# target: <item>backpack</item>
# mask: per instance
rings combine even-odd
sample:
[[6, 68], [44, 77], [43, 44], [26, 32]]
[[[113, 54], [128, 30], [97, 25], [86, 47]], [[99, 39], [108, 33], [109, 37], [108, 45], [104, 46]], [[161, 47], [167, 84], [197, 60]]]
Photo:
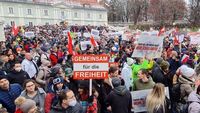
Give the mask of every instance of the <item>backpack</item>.
[[[188, 109], [190, 104], [194, 102], [193, 101], [190, 101], [186, 102], [186, 103], [181, 105], [180, 109], [180, 113], [188, 113], [189, 110]], [[200, 105], [200, 102], [196, 102], [199, 103]]]
[[181, 88], [181, 83], [177, 83], [175, 84], [174, 84], [171, 90], [171, 98], [173, 101], [174, 102], [180, 102], [181, 101], [181, 97], [180, 94], [181, 96], [181, 91], [180, 86]]

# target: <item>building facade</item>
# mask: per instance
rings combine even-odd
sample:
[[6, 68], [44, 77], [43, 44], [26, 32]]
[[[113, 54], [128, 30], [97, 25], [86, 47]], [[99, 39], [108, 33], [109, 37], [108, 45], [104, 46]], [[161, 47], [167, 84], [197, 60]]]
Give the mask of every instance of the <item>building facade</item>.
[[0, 20], [4, 20], [4, 25], [11, 25], [14, 23], [19, 26], [22, 25], [35, 25], [54, 24], [58, 24], [62, 21], [67, 21], [69, 25], [107, 25], [107, 10], [103, 7], [99, 5], [95, 4], [91, 5], [92, 4], [83, 4], [76, 2], [65, 2], [48, 3], [44, 2], [24, 1], [5, 0], [1, 0], [0, 3]]

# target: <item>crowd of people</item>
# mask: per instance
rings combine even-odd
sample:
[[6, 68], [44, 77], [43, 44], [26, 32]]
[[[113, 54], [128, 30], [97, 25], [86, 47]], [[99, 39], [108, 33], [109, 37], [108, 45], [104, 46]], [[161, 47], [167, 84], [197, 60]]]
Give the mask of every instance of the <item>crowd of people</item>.
[[[142, 58], [131, 57], [136, 45], [134, 36], [128, 41], [119, 36], [110, 37], [104, 33], [113, 32], [108, 27], [100, 26], [78, 26], [56, 25], [46, 25], [42, 26], [37, 26], [19, 27], [19, 31], [16, 35], [12, 34], [12, 27], [5, 28], [5, 33], [6, 41], [0, 43], [0, 113], [133, 113], [132, 109], [135, 107], [133, 102], [131, 92], [140, 90], [151, 89], [153, 90], [147, 95], [145, 102], [147, 113], [200, 113], [200, 88], [199, 84], [200, 64], [200, 48], [196, 45], [190, 45], [190, 37], [185, 36], [182, 42], [178, 42], [174, 39], [166, 35], [163, 41], [163, 51], [161, 57], [153, 59], [145, 56]], [[110, 62], [114, 62], [118, 64], [109, 67], [109, 78], [98, 80], [92, 80], [92, 95], [89, 95], [89, 80], [73, 80], [73, 67], [72, 56], [75, 54], [81, 55], [84, 54], [89, 54], [98, 55], [105, 54], [110, 56]], [[89, 41], [91, 37], [85, 37], [83, 34], [87, 32], [91, 32], [91, 29], [95, 29], [100, 31], [100, 38], [96, 40], [98, 46], [87, 45], [86, 50], [82, 50], [80, 43], [82, 41]], [[68, 52], [69, 48], [67, 36], [62, 33], [66, 30], [73, 32], [80, 32], [81, 36], [77, 35], [73, 36], [73, 54]], [[25, 37], [23, 33], [29, 31], [34, 32], [35, 37]], [[169, 88], [169, 97], [166, 96], [165, 86]]]

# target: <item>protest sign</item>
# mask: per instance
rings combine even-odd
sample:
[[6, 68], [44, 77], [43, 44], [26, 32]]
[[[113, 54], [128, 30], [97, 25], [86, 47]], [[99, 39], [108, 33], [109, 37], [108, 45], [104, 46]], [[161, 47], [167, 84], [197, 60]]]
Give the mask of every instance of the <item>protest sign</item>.
[[200, 44], [200, 33], [195, 34], [191, 35], [190, 36], [190, 40], [191, 38], [190, 44], [193, 45]]
[[93, 37], [98, 39], [99, 37], [99, 31], [94, 29], [92, 29], [91, 32], [91, 34]]
[[74, 64], [73, 65], [74, 72], [73, 77], [75, 79], [103, 79], [108, 78], [109, 61], [109, 56], [105, 55], [76, 55], [74, 56], [73, 56], [72, 60]]
[[29, 32], [25, 32], [25, 37], [26, 37], [30, 38], [35, 36], [34, 32], [30, 31]]
[[0, 21], [0, 41], [5, 41], [5, 36], [4, 31], [3, 22]]
[[80, 42], [81, 48], [82, 52], [83, 51], [87, 49], [87, 45], [91, 45], [91, 42], [89, 41], [82, 41]]
[[89, 33], [83, 33], [83, 36], [86, 37], [86, 38], [91, 36], [91, 34]]
[[[143, 112], [147, 111], [146, 104], [145, 106], [146, 102], [146, 98], [148, 94], [152, 91], [152, 89], [149, 89], [145, 90], [133, 91], [131, 92], [132, 98], [132, 103], [133, 109], [131, 110], [135, 113], [139, 112]], [[169, 99], [169, 91], [168, 87], [165, 87], [165, 94]]]
[[161, 57], [162, 50], [163, 46], [163, 38], [165, 37], [150, 36], [146, 36], [142, 35], [138, 38], [137, 43], [137, 44], [134, 51], [132, 55], [132, 57], [139, 57], [143, 58], [145, 56], [149, 58], [157, 58]]

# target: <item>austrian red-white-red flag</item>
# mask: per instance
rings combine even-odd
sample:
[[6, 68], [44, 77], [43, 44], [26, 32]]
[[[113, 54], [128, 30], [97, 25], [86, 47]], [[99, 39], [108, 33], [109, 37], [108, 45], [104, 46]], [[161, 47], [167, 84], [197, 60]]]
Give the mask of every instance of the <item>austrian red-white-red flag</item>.
[[92, 45], [92, 46], [96, 47], [97, 46], [97, 42], [95, 41], [93, 36], [91, 34], [90, 41]]
[[12, 28], [12, 33], [15, 37], [17, 35], [19, 30], [17, 26], [14, 24]]
[[72, 38], [69, 31], [68, 33], [67, 31], [68, 39], [68, 50], [69, 54], [73, 55], [73, 49]]
[[159, 36], [164, 33], [165, 33], [165, 27], [161, 28], [158, 34], [158, 36]]

